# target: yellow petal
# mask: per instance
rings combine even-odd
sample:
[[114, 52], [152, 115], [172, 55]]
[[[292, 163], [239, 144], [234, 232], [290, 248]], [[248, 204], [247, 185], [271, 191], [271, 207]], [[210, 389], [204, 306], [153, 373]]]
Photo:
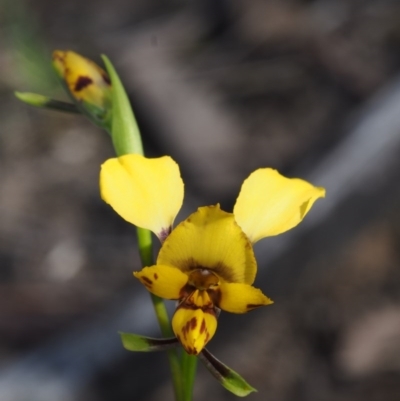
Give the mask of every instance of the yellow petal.
[[272, 304], [274, 302], [264, 295], [261, 290], [246, 284], [236, 283], [221, 283], [217, 291], [219, 291], [219, 297], [215, 297], [218, 301], [217, 306], [223, 310], [233, 313], [244, 313], [261, 306]]
[[301, 222], [312, 206], [317, 199], [325, 196], [325, 189], [320, 187], [315, 187], [311, 184], [301, 179], [290, 179], [281, 175], [275, 170], [268, 168], [259, 169], [252, 173], [244, 182], [234, 208], [234, 214], [237, 222], [242, 229], [253, 243], [267, 236], [273, 236], [284, 232], [294, 227]]
[[157, 266], [145, 267], [141, 271], [133, 273], [150, 292], [162, 298], [169, 299], [179, 299], [181, 291], [185, 286], [188, 280], [188, 276], [180, 271], [180, 270], [173, 267], [158, 265]]
[[174, 333], [188, 354], [198, 355], [204, 347], [214, 335], [217, 327], [217, 318], [211, 302], [208, 296], [207, 292], [196, 290], [191, 299], [186, 302], [184, 301], [179, 305], [172, 319], [172, 325]]
[[170, 157], [166, 156], [159, 158], [149, 159], [137, 154], [131, 154], [107, 160], [102, 166], [100, 176], [100, 189], [103, 200], [110, 205], [125, 220], [139, 227], [151, 230], [162, 240], [168, 235], [175, 217], [181, 207], [183, 200], [184, 186], [180, 176], [179, 167]]
[[251, 284], [254, 280], [256, 272], [256, 264], [254, 254], [250, 242], [235, 221], [234, 216], [221, 210], [218, 204], [217, 206], [202, 207], [177, 226], [163, 244], [158, 256], [157, 264], [174, 266], [187, 273], [196, 269], [207, 269], [217, 274], [224, 282], [241, 282]]
[[60, 77], [64, 79], [73, 97], [78, 100], [82, 100], [103, 109], [108, 107], [110, 85], [110, 81], [105, 71], [93, 62], [72, 51], [53, 51], [53, 64]]

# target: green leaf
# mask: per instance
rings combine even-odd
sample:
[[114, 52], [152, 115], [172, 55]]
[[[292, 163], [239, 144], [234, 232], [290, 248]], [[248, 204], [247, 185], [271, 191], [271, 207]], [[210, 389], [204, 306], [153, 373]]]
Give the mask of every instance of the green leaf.
[[199, 357], [213, 376], [228, 390], [237, 396], [242, 397], [246, 396], [253, 392], [258, 391], [250, 385], [236, 372], [220, 361], [207, 350], [203, 348], [203, 351], [199, 355]]
[[51, 109], [64, 112], [75, 113], [80, 114], [79, 110], [74, 104], [53, 99], [46, 96], [34, 93], [26, 92], [19, 92], [15, 91], [14, 93], [17, 98], [23, 102], [32, 106], [43, 108]]
[[114, 148], [118, 156], [134, 153], [143, 155], [143, 148], [139, 129], [136, 122], [128, 97], [120, 79], [112, 64], [104, 54], [102, 57], [112, 84], [112, 126], [111, 131]]
[[178, 341], [175, 337], [169, 338], [164, 338], [160, 339], [152, 338], [130, 333], [125, 333], [121, 332], [120, 334], [121, 338], [124, 348], [130, 351], [139, 352], [145, 352], [164, 351], [175, 347], [179, 345]]

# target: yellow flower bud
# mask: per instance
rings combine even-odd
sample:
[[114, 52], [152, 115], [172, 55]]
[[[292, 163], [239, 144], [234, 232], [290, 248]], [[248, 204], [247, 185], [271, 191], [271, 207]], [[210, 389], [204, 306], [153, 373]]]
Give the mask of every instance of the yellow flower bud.
[[110, 80], [105, 71], [92, 61], [83, 57], [72, 51], [63, 51], [57, 50], [53, 52], [53, 65], [60, 78], [64, 81], [73, 99], [89, 117], [102, 126], [109, 125], [111, 116], [111, 85]]

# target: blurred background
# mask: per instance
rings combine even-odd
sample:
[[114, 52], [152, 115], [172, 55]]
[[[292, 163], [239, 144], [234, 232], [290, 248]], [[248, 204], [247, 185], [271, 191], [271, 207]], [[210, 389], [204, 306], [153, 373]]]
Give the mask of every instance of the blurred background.
[[[52, 49], [72, 49], [101, 64], [100, 53], [109, 55], [124, 82], [141, 128], [148, 156], [170, 154], [180, 165], [186, 188], [185, 205], [178, 222], [199, 206], [220, 203], [225, 210], [231, 211], [242, 181], [256, 168], [269, 165], [292, 177], [301, 177], [327, 189], [327, 199], [318, 201], [301, 226], [281, 236], [260, 241], [255, 248], [260, 268], [255, 284], [276, 301], [274, 305], [240, 316], [221, 314], [218, 331], [208, 348], [259, 390], [248, 399], [281, 401], [400, 400], [400, 23], [400, 3], [394, 0], [129, 0], [100, 1], [0, 0], [0, 401], [90, 401], [173, 400], [166, 354], [136, 354], [123, 350], [117, 331], [129, 331], [151, 336], [160, 336], [148, 295], [131, 273], [140, 268], [134, 228], [117, 216], [99, 197], [98, 181], [99, 165], [113, 154], [108, 136], [82, 117], [31, 108], [15, 100], [13, 90], [30, 91], [66, 99], [50, 66]], [[195, 400], [231, 400], [235, 397], [222, 388], [200, 363], [195, 388]]]

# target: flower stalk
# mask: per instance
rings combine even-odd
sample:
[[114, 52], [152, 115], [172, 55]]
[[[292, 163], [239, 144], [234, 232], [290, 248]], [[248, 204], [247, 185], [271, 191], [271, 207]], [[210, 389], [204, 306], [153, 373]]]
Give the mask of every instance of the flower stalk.
[[[102, 57], [111, 81], [112, 89], [112, 111], [111, 134], [114, 147], [117, 156], [122, 156], [128, 154], [144, 154], [140, 132], [126, 92], [119, 77], [107, 56], [103, 55]], [[175, 396], [177, 401], [190, 401], [192, 398], [183, 398], [182, 376], [194, 373], [183, 371], [181, 365], [176, 349], [171, 349], [167, 351], [173, 381]], [[149, 266], [153, 264], [152, 243], [151, 231], [143, 228], [137, 227], [137, 234], [139, 250], [142, 266]], [[173, 336], [171, 325], [167, 310], [164, 301], [158, 296], [151, 294], [151, 298], [156, 316], [163, 336], [167, 338]], [[193, 376], [189, 381], [195, 381]]]

